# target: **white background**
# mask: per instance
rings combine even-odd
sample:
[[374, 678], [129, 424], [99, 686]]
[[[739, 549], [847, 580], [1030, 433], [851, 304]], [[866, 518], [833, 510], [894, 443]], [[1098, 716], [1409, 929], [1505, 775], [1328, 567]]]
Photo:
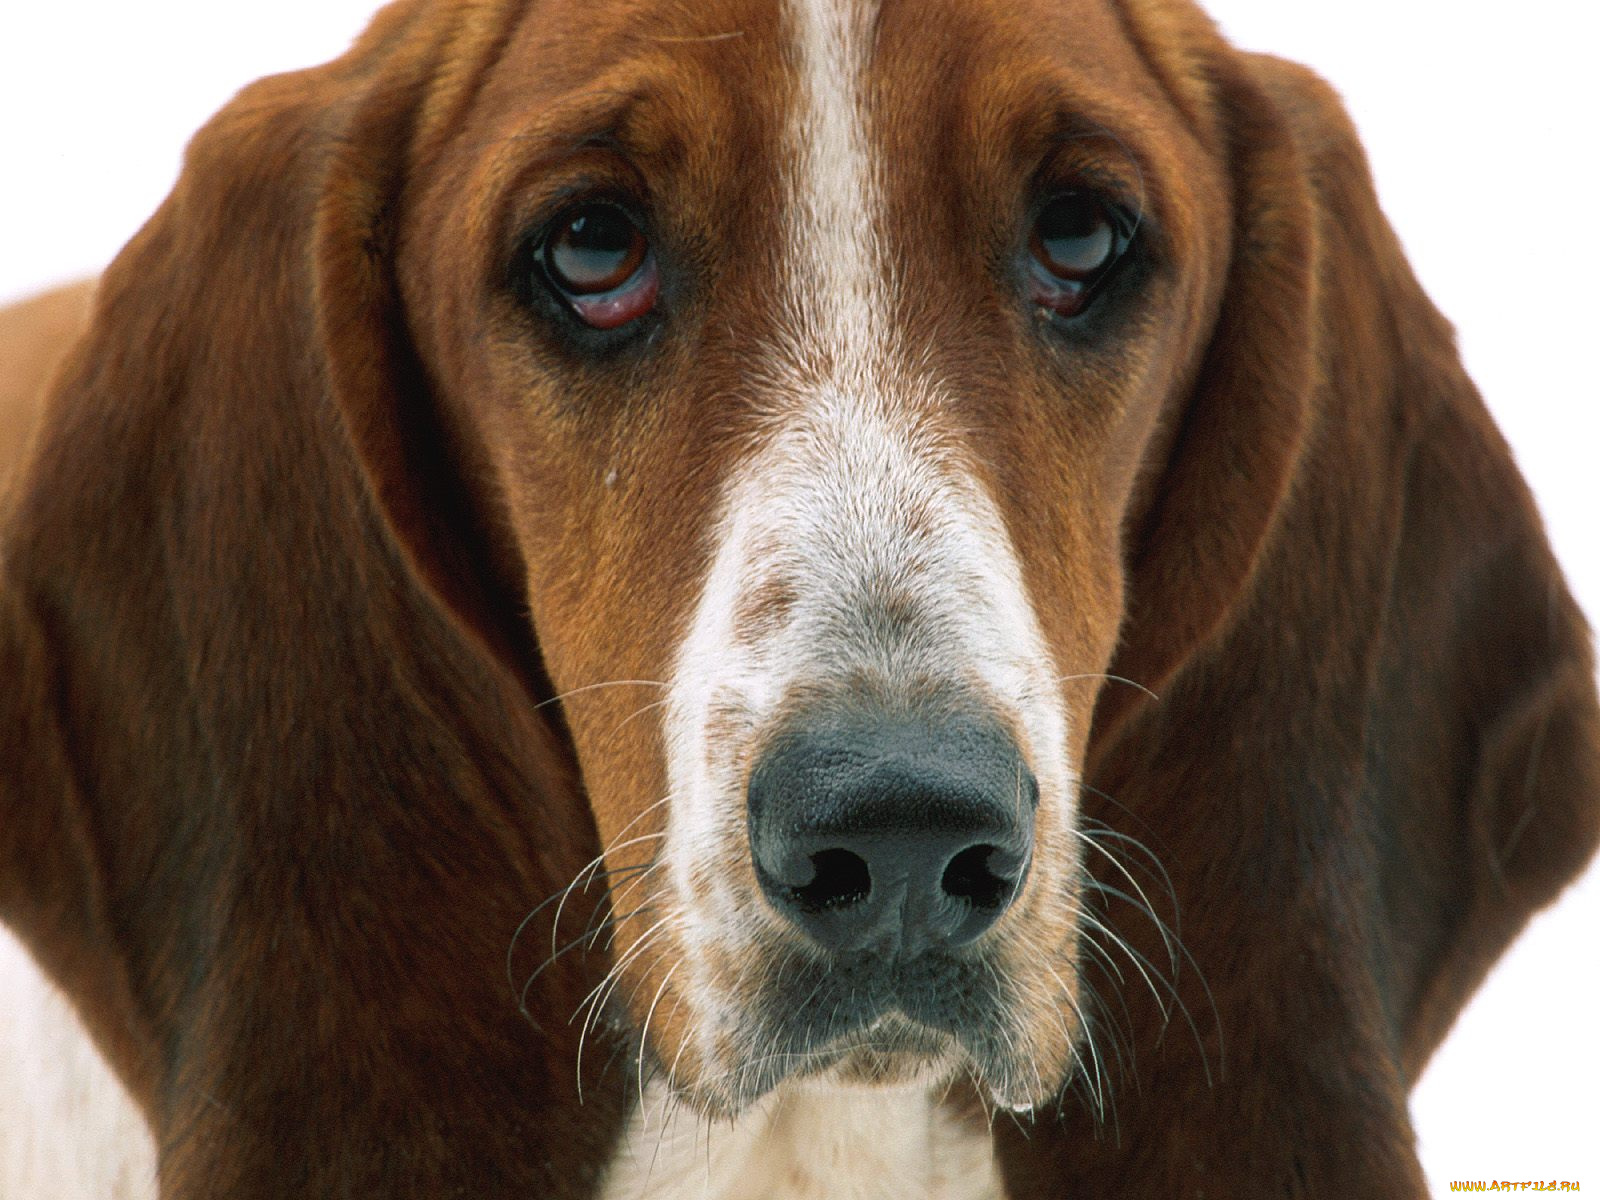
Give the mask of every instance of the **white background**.
[[[1383, 201], [1426, 287], [1459, 329], [1464, 356], [1541, 499], [1558, 552], [1588, 613], [1600, 614], [1599, 468], [1593, 461], [1600, 424], [1596, 347], [1600, 339], [1600, 221], [1596, 199], [1600, 89], [1591, 59], [1597, 34], [1591, 5], [1563, 0], [1486, 4], [1437, 0], [1214, 0], [1209, 8], [1237, 43], [1310, 63], [1341, 90], [1366, 141]], [[152, 211], [171, 184], [186, 137], [242, 84], [262, 74], [321, 61], [341, 51], [374, 8], [368, 0], [115, 0], [5, 0], [0, 6], [0, 301], [99, 268]], [[1600, 1191], [1600, 1019], [1600, 875], [1592, 871], [1553, 911], [1539, 919], [1495, 972], [1419, 1085], [1414, 1104], [1424, 1163], [1438, 1196], [1451, 1178], [1522, 1180], [1575, 1179]]]

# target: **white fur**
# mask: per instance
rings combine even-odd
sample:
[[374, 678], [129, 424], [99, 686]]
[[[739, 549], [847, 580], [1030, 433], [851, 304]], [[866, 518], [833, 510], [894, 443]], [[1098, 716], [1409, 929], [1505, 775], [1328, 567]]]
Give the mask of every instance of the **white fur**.
[[630, 1124], [628, 1133], [606, 1179], [602, 1200], [999, 1200], [1002, 1195], [987, 1131], [963, 1122], [933, 1102], [920, 1089], [875, 1089], [790, 1085], [769, 1096], [732, 1123], [706, 1121], [671, 1103], [660, 1084], [652, 1086]]
[[0, 1121], [0, 1200], [153, 1200], [155, 1193], [155, 1151], [149, 1132], [137, 1108], [92, 1043], [68, 1002], [42, 973], [15, 937], [0, 925]]
[[789, 0], [788, 13], [801, 62], [800, 103], [789, 121], [791, 176], [787, 181], [794, 220], [789, 229], [789, 263], [796, 273], [790, 299], [791, 313], [807, 326], [807, 333], [850, 360], [841, 372], [860, 377], [863, 357], [876, 351], [885, 291], [876, 237], [880, 213], [878, 180], [874, 177], [862, 90], [876, 0]]

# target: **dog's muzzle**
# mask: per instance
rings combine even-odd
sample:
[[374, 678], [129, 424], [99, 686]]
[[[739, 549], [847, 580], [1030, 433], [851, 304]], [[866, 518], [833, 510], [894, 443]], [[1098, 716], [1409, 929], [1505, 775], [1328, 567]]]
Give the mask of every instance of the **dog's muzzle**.
[[838, 958], [903, 965], [971, 944], [992, 927], [1020, 892], [1030, 863], [1038, 788], [1015, 743], [999, 728], [981, 719], [831, 715], [795, 721], [769, 747], [752, 771], [748, 791], [750, 847], [758, 881], [774, 909], [824, 951]]

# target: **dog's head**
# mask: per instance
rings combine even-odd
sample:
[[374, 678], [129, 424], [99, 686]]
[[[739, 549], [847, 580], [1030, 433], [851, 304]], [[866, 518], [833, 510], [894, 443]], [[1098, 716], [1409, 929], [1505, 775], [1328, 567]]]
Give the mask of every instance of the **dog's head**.
[[1162, 468], [1180, 403], [1201, 373], [1232, 251], [1235, 220], [1217, 100], [1180, 50], [1213, 44], [1197, 19], [1143, 32], [1109, 3], [795, 3], [540, 5], [504, 30], [471, 95], [427, 114], [411, 166], [393, 265], [419, 357], [507, 532], [546, 668], [569, 724], [611, 880], [615, 1002], [626, 1005], [674, 1082], [710, 1108], [734, 1111], [790, 1074], [880, 1079], [969, 1071], [1003, 1104], [1041, 1102], [1071, 1070], [1085, 1002], [1074, 974], [1082, 915], [1077, 800], [1092, 714], [1123, 622], [1125, 540], [1141, 514], [1140, 473]]
[[[1470, 488], [1425, 457], [1499, 464], [1471, 392], [1376, 207], [1354, 138], [1328, 91], [1294, 67], [1234, 52], [1186, 0], [539, 0], [536, 4], [400, 0], [342, 60], [247, 90], [196, 139], [183, 181], [109, 275], [50, 454], [77, 472], [72, 423], [160, 466], [54, 525], [113, 530], [168, 574], [125, 586], [110, 536], [68, 555], [81, 626], [115, 627], [130, 652], [107, 668], [144, 738], [152, 695], [201, 714], [176, 733], [124, 843], [232, 847], [205, 861], [219, 891], [257, 870], [296, 906], [255, 942], [161, 924], [167, 908], [141, 907], [155, 959], [199, 938], [221, 965], [192, 986], [283, 1005], [307, 969], [398, 973], [356, 930], [369, 912], [425, 911], [446, 968], [439, 1007], [496, 1022], [482, 965], [519, 914], [555, 890], [514, 949], [513, 984], [536, 1009], [540, 992], [602, 938], [609, 973], [581, 980], [579, 1021], [608, 1014], [702, 1111], [734, 1113], [788, 1077], [927, 1083], [966, 1073], [992, 1101], [1026, 1109], [1077, 1070], [1120, 881], [1093, 879], [1094, 773], [1152, 782], [1144, 812], [1175, 851], [1176, 891], [1207, 899], [1249, 880], [1251, 903], [1190, 927], [1218, 956], [1259, 952], [1215, 1004], [1237, 1027], [1282, 1031], [1254, 1009], [1294, 969], [1271, 958], [1265, 911], [1278, 899], [1311, 931], [1333, 929], [1310, 994], [1352, 1015], [1366, 1046], [1398, 1044], [1366, 990], [1381, 895], [1412, 929], [1388, 944], [1384, 986], [1412, 1070], [1526, 910], [1573, 871], [1592, 842], [1575, 798], [1541, 827], [1534, 884], [1469, 937], [1445, 926], [1465, 853], [1434, 831], [1465, 811], [1463, 761], [1522, 780], [1558, 761], [1588, 769], [1582, 624], [1569, 603], [1515, 669], [1573, 724], [1521, 775], [1511, 680], [1420, 676], [1413, 664], [1464, 663], [1481, 619], [1555, 611], [1559, 580], [1508, 464]], [[1521, 556], [1516, 579], [1469, 621], [1446, 610], [1483, 585], [1471, 554], [1426, 559], [1464, 522], [1487, 520], [1460, 497], [1511, 495], [1499, 538]], [[1368, 687], [1394, 661], [1392, 695], [1449, 696], [1440, 733], [1367, 735]], [[286, 861], [295, 838], [327, 831], [383, 862], [356, 883]], [[1407, 794], [1352, 813], [1363, 752]], [[1346, 575], [1321, 607], [1287, 547]], [[407, 1028], [430, 1080], [438, 1032], [424, 1004]], [[1299, 768], [1323, 772], [1304, 809], [1274, 809]], [[609, 915], [562, 923], [602, 885]], [[1149, 690], [1194, 683], [1152, 717]]]

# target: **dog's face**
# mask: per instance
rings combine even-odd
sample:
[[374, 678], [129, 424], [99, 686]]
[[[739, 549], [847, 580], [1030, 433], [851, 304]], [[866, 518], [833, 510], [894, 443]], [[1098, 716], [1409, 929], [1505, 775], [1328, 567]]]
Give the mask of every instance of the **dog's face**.
[[422, 132], [436, 168], [400, 206], [399, 273], [422, 357], [444, 398], [453, 433], [509, 512], [537, 637], [572, 734], [611, 880], [615, 975], [596, 1000], [625, 1004], [674, 1084], [705, 1109], [731, 1113], [790, 1075], [897, 1081], [969, 1072], [999, 1104], [1038, 1104], [1072, 1072], [1086, 1001], [1075, 971], [1082, 915], [1076, 805], [1090, 719], [1123, 620], [1123, 540], [1141, 512], [1141, 471], [1158, 469], [1219, 302], [1231, 224], [1211, 114], [1105, 0], [1000, 4], [982, 0], [720, 0], [715, 4], [543, 2], [515, 32], [455, 125]]

